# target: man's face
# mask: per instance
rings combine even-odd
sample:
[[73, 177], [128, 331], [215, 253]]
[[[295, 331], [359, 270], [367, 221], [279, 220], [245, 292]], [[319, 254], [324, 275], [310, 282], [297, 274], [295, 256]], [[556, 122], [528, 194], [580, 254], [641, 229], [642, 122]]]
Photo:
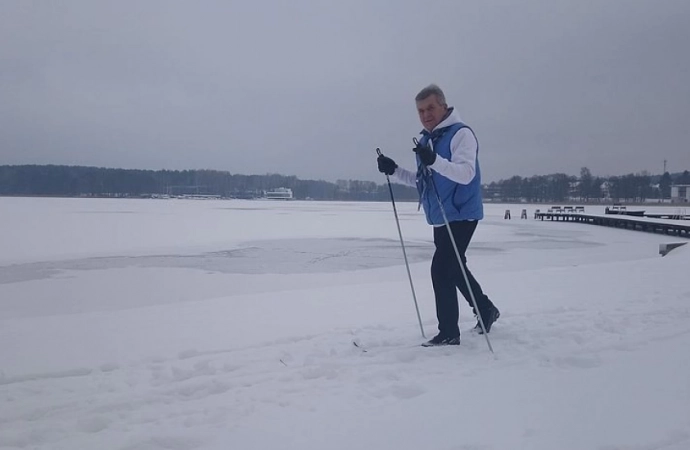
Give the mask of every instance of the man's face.
[[436, 95], [430, 95], [430, 96], [417, 102], [416, 103], [417, 108], [420, 120], [425, 129], [429, 131], [433, 130], [438, 124], [440, 124], [447, 111], [447, 106], [440, 103]]

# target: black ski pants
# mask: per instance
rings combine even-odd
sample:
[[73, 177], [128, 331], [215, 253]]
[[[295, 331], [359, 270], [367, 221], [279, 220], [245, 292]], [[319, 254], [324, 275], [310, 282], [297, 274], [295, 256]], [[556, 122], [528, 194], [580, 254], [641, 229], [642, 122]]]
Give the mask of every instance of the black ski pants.
[[[446, 226], [434, 227], [434, 243], [436, 249], [432, 260], [431, 274], [435, 298], [439, 332], [443, 337], [457, 337], [460, 333], [458, 324], [459, 316], [459, 310], [457, 290], [461, 292], [468, 303], [474, 310], [467, 284], [463, 276]], [[449, 223], [473, 293], [481, 314], [489, 311], [493, 306], [487, 295], [484, 294], [481, 287], [467, 267], [465, 254], [478, 223], [477, 221], [457, 221]]]

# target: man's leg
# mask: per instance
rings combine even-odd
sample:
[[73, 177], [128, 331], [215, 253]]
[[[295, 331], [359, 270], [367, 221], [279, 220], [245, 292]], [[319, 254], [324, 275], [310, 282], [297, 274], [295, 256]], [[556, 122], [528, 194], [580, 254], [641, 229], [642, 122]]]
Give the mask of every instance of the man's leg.
[[[478, 282], [467, 267], [465, 254], [478, 223], [477, 221], [457, 221], [450, 224], [467, 277], [482, 317], [487, 317], [494, 306], [486, 294], [484, 294], [482, 289]], [[467, 284], [458, 265], [456, 256], [454, 254], [453, 263], [455, 284], [462, 294], [476, 315]]]
[[460, 333], [458, 325], [459, 312], [453, 261], [456, 259], [448, 233], [445, 227], [434, 227], [434, 241], [436, 249], [432, 260], [431, 271], [432, 282], [435, 296], [439, 333], [442, 337], [449, 338], [457, 337]]

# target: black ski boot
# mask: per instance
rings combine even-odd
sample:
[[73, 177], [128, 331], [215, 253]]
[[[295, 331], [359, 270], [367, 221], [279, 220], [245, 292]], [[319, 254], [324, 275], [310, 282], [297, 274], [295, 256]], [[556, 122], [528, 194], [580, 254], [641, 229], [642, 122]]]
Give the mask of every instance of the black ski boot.
[[[489, 333], [493, 324], [500, 316], [500, 311], [494, 306], [493, 306], [485, 312], [482, 313], [482, 318], [484, 322], [484, 326], [487, 333]], [[479, 334], [484, 334], [478, 317], [477, 319], [477, 323], [473, 329], [473, 330]]]
[[460, 336], [452, 337], [446, 337], [439, 334], [430, 340], [422, 344], [423, 347], [441, 346], [450, 345], [460, 345]]

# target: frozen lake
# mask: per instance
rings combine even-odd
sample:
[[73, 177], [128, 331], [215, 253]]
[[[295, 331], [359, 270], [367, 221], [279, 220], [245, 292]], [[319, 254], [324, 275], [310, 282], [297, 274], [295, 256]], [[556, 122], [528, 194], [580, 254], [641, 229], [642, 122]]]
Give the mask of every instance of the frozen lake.
[[[0, 448], [199, 449], [255, 448], [334, 449], [369, 448], [416, 449], [428, 446], [441, 449], [690, 449], [690, 283], [686, 280], [690, 251], [683, 247], [661, 259], [657, 246], [679, 238], [572, 223], [532, 221], [533, 210], [551, 205], [489, 205], [468, 252], [470, 267], [503, 314], [491, 334], [497, 357], [491, 357], [482, 338], [468, 332], [475, 322], [465, 303], [461, 303], [461, 348], [423, 349], [392, 210], [389, 203], [0, 198]], [[398, 210], [427, 336], [436, 333], [429, 269], [433, 248], [430, 229], [414, 203], [399, 203]], [[506, 208], [511, 209], [513, 220], [502, 219]], [[521, 209], [527, 209], [529, 220], [519, 220]], [[604, 207], [587, 207], [587, 212], [603, 212]]]

